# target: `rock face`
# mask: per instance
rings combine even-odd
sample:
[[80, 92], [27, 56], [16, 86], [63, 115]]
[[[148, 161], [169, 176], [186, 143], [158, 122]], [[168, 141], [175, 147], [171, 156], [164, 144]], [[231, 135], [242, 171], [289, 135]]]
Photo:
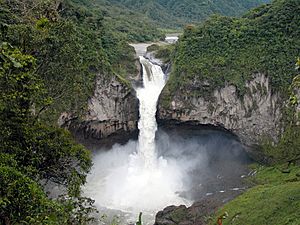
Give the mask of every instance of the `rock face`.
[[72, 117], [66, 113], [62, 115], [59, 121], [60, 125], [63, 126], [68, 127], [80, 142], [85, 144], [88, 140], [93, 141], [101, 140], [113, 134], [122, 134], [127, 135], [137, 130], [138, 112], [138, 102], [134, 90], [125, 84], [118, 81], [116, 77], [112, 77], [108, 79], [104, 76], [98, 75], [96, 81], [95, 90], [93, 96], [89, 99], [87, 112], [82, 121], [76, 119], [72, 119]]
[[155, 52], [146, 52], [144, 55], [145, 59], [146, 58], [154, 64], [157, 65], [159, 65], [162, 69], [165, 74], [169, 74], [170, 73], [171, 65], [172, 64], [168, 63], [167, 64], [162, 61], [162, 60], [155, 57]]
[[164, 209], [165, 210], [159, 211], [156, 215], [155, 224], [153, 225], [204, 225], [208, 223], [207, 218], [210, 215], [215, 211], [220, 204], [216, 200], [212, 199], [214, 200], [202, 200], [204, 201], [194, 203], [191, 207], [187, 207], [183, 205], [179, 206], [169, 206]]
[[[160, 103], [159, 105], [158, 118], [163, 121], [169, 120], [184, 121], [192, 121], [196, 124], [208, 124], [222, 127], [232, 132], [238, 136], [242, 142], [248, 146], [253, 146], [259, 143], [263, 135], [267, 135], [276, 141], [279, 135], [280, 130], [281, 108], [282, 102], [278, 94], [272, 92], [269, 80], [264, 74], [258, 73], [253, 75], [253, 79], [245, 84], [247, 92], [243, 97], [239, 97], [236, 86], [226, 84], [223, 88], [214, 90], [209, 101], [201, 96], [197, 97], [189, 96], [189, 91], [184, 92], [187, 94], [175, 94], [171, 100], [171, 104], [167, 107]], [[210, 84], [200, 84], [196, 82], [192, 84], [194, 90]]]
[[136, 129], [136, 123], [138, 119], [138, 102], [134, 94], [132, 89], [121, 83], [117, 81], [115, 77], [114, 77], [108, 82], [103, 79], [104, 78], [99, 77], [96, 83], [96, 87], [94, 95], [89, 101], [88, 106], [88, 113], [85, 119], [90, 125], [89, 129], [94, 129], [96, 132], [96, 137], [99, 138], [107, 137], [109, 135], [121, 129], [125, 131], [131, 131]]

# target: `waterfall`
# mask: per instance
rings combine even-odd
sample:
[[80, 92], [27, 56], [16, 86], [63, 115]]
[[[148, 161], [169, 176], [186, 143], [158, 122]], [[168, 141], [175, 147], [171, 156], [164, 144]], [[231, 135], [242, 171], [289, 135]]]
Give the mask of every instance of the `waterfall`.
[[174, 205], [189, 204], [189, 202], [180, 197], [178, 193], [184, 190], [183, 177], [185, 176], [180, 167], [175, 160], [167, 160], [158, 155], [155, 140], [155, 136], [157, 129], [156, 117], [157, 103], [160, 94], [165, 84], [165, 76], [160, 66], [152, 64], [151, 62], [143, 57], [139, 57], [143, 68], [143, 86], [136, 88], [137, 97], [139, 101], [140, 118], [138, 123], [139, 133], [138, 141], [130, 141], [125, 146], [115, 145], [108, 151], [98, 153], [93, 157], [94, 165], [91, 173], [87, 179], [87, 184], [84, 190], [86, 195], [96, 200], [96, 204], [99, 209], [107, 208], [117, 210], [131, 214], [134, 221], [139, 212], [143, 212], [144, 219], [148, 218], [146, 224], [153, 224], [154, 216], [156, 212], [169, 205]]
[[136, 151], [129, 156], [129, 163], [125, 185], [123, 187], [124, 191], [124, 195], [118, 197], [118, 202], [120, 205], [124, 204], [124, 206], [128, 204], [136, 206], [143, 211], [149, 212], [153, 210], [157, 210], [162, 208], [169, 204], [183, 204], [183, 200], [175, 192], [180, 191], [181, 185], [181, 173], [176, 166], [172, 165], [170, 166], [167, 161], [163, 157], [158, 158], [155, 140], [155, 136], [157, 129], [156, 114], [158, 98], [165, 84], [165, 76], [160, 66], [154, 64], [140, 55], [140, 62], [143, 68], [143, 86], [136, 88], [137, 97], [139, 100], [139, 106], [140, 118], [138, 123], [139, 133], [138, 142], [136, 146]]
[[139, 101], [140, 106], [139, 107], [140, 117], [138, 125], [139, 135], [137, 153], [140, 158], [144, 164], [145, 168], [151, 169], [156, 166], [157, 157], [155, 143], [155, 134], [157, 129], [156, 116], [157, 102], [160, 94], [165, 84], [165, 77], [163, 72], [160, 66], [153, 64], [146, 59], [142, 56], [140, 56], [140, 61], [142, 65], [143, 69], [143, 88], [137, 88], [136, 90]]

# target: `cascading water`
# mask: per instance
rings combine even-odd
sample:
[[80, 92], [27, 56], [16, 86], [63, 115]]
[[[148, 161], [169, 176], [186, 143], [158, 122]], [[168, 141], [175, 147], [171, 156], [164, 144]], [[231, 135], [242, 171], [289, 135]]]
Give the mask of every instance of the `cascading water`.
[[87, 177], [88, 184], [84, 190], [86, 195], [95, 199], [97, 205], [132, 213], [135, 217], [140, 212], [146, 213], [154, 215], [154, 213], [169, 205], [176, 205], [188, 203], [177, 194], [184, 189], [182, 180], [184, 175], [175, 162], [169, 162], [161, 157], [158, 159], [155, 143], [155, 135], [157, 128], [156, 117], [155, 119], [158, 98], [165, 84], [165, 76], [160, 66], [152, 64], [150, 61], [141, 56], [140, 61], [143, 67], [143, 86], [136, 89], [137, 94], [140, 104], [140, 119], [138, 124], [139, 132], [138, 143], [132, 142], [124, 146], [115, 146], [109, 155], [103, 154], [97, 155], [94, 159], [94, 167], [92, 173]]
[[154, 65], [142, 56], [140, 56], [140, 61], [143, 67], [143, 83], [144, 87], [136, 90], [140, 105], [139, 110], [140, 114], [140, 118], [138, 126], [139, 130], [139, 134], [137, 154], [139, 158], [143, 162], [146, 169], [152, 169], [156, 166], [157, 158], [156, 150], [155, 145], [155, 135], [157, 128], [156, 117], [155, 119], [157, 105], [157, 101], [162, 90], [165, 84], [165, 79], [164, 74], [160, 66]]

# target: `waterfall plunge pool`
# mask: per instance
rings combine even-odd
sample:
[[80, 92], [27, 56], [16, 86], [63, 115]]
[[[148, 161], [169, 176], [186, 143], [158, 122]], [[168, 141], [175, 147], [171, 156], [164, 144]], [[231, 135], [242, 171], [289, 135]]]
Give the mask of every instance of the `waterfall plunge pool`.
[[[155, 140], [159, 164], [157, 168], [162, 170], [161, 174], [147, 173], [129, 170], [132, 168], [141, 168], [138, 161], [136, 165], [129, 164], [136, 155], [136, 150], [139, 142], [134, 138], [124, 145], [116, 144], [111, 148], [104, 148], [94, 151], [93, 158], [94, 165], [84, 188], [85, 195], [95, 200], [95, 204], [100, 212], [97, 217], [105, 216], [98, 220], [98, 224], [110, 225], [114, 221], [119, 221], [120, 225], [132, 224], [137, 221], [139, 212], [143, 212], [143, 218], [144, 224], [153, 224], [157, 212], [170, 205], [191, 204], [195, 202], [207, 199], [212, 199], [220, 204], [228, 201], [244, 191], [247, 187], [243, 180], [248, 176], [249, 172], [247, 165], [251, 162], [240, 143], [231, 135], [223, 131], [204, 129], [192, 126], [165, 126], [158, 129]], [[164, 195], [170, 191], [169, 196]], [[176, 188], [170, 190], [170, 186]]]

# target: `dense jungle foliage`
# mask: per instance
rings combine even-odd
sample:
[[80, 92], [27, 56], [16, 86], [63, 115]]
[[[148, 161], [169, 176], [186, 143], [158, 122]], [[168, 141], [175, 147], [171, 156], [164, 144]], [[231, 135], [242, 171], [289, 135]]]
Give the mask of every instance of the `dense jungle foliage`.
[[[90, 153], [82, 146], [75, 144], [69, 133], [65, 130], [45, 125], [41, 123], [33, 112], [33, 105], [49, 105], [49, 99], [44, 97], [46, 90], [43, 81], [36, 72], [37, 61], [33, 56], [23, 53], [6, 42], [2, 42], [0, 48], [0, 142], [0, 224], [83, 224], [91, 219], [85, 212], [93, 210], [91, 206], [92, 200], [80, 198], [80, 186], [85, 183], [85, 177], [91, 166]], [[54, 185], [60, 185], [64, 195], [61, 199], [49, 200], [41, 185], [43, 183], [50, 183]]]
[[101, 17], [103, 20], [103, 26], [107, 30], [109, 30], [118, 36], [132, 42], [144, 42], [158, 40], [164, 37], [163, 33], [159, 30], [157, 24], [140, 11], [133, 8], [132, 10], [122, 5], [116, 4], [110, 0], [96, 0], [92, 1], [88, 0], [69, 0], [65, 2], [73, 5], [73, 13], [72, 17], [81, 20], [85, 17], [95, 18], [96, 17]]
[[[286, 93], [293, 77], [296, 73], [294, 66], [296, 60], [300, 53], [300, 2], [297, 0], [275, 0], [272, 4], [264, 5], [249, 12], [241, 18], [214, 16], [198, 26], [187, 26], [184, 33], [176, 47], [175, 54], [173, 60], [173, 69], [165, 91], [169, 93], [164, 96], [172, 95], [178, 91], [191, 90], [187, 87], [194, 81], [207, 81], [210, 85], [199, 89], [193, 90], [189, 94], [209, 96], [213, 89], [224, 86], [226, 83], [235, 85], [242, 96], [247, 91], [244, 84], [248, 80], [256, 73], [264, 73], [270, 77], [273, 90], [278, 90], [282, 93]], [[168, 98], [164, 101], [168, 104]]]
[[134, 57], [134, 51], [127, 43], [128, 40], [110, 27], [106, 27], [107, 20], [95, 9], [91, 10], [83, 5], [66, 0], [66, 1], [29, 0], [27, 1], [2, 1], [0, 19], [1, 31], [0, 42], [7, 42], [16, 47], [23, 53], [31, 55], [37, 59], [35, 72], [38, 76], [46, 85], [46, 93], [45, 94], [51, 103], [47, 105], [35, 105], [35, 112], [48, 120], [53, 121], [57, 119], [59, 114], [64, 111], [73, 112], [79, 114], [85, 110], [87, 99], [93, 93], [95, 75], [98, 73], [108, 77], [114, 74], [125, 77], [131, 74], [135, 74]]
[[229, 16], [236, 16], [240, 15], [249, 9], [257, 6], [263, 3], [271, 2], [268, 0], [200, 0], [149, 0], [145, 1], [141, 0], [112, 0], [109, 2], [118, 3], [124, 6], [136, 11], [140, 12], [144, 14], [162, 27], [177, 28], [189, 23], [198, 23], [213, 14], [219, 14]]

